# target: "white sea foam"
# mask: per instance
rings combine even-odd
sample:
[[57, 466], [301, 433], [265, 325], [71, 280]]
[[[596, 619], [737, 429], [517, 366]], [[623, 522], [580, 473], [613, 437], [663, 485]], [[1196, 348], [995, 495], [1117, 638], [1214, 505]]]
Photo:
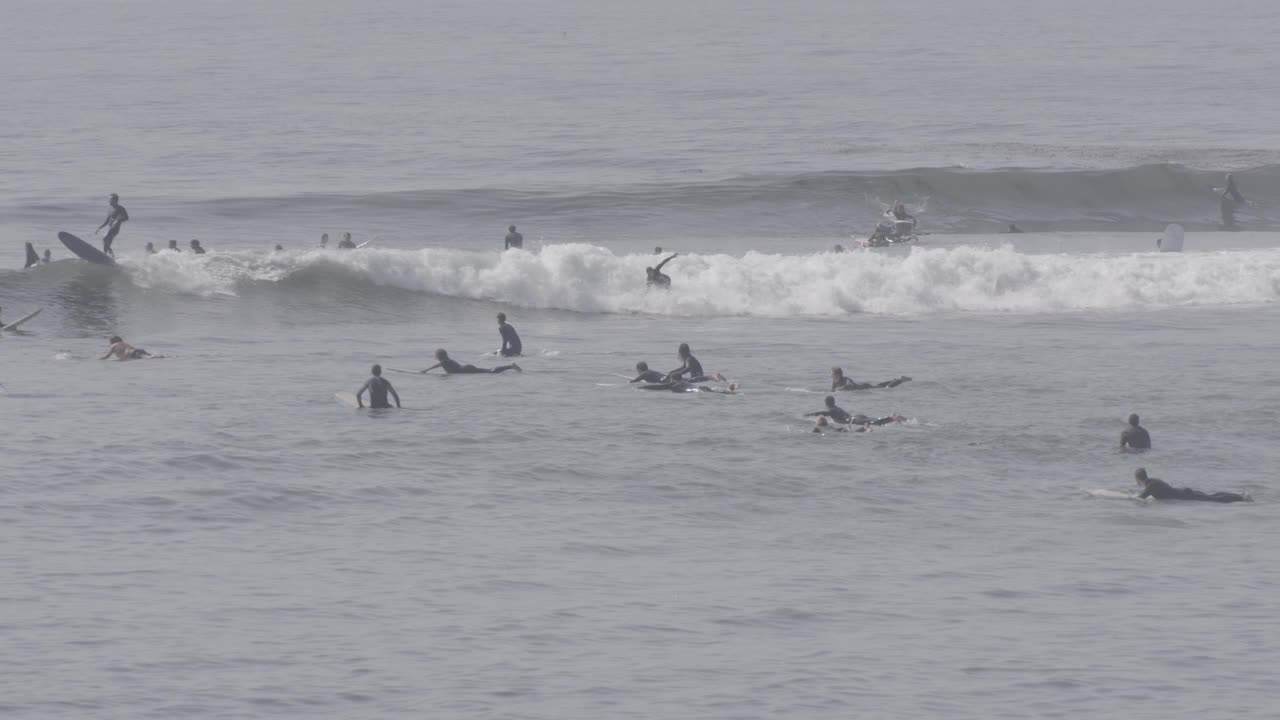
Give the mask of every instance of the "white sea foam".
[[743, 256], [682, 255], [663, 268], [674, 279], [670, 291], [646, 287], [644, 269], [655, 261], [652, 255], [617, 255], [605, 248], [581, 244], [550, 245], [533, 252], [484, 252], [450, 249], [399, 250], [371, 249], [354, 252], [231, 253], [205, 256], [164, 253], [123, 264], [137, 286], [208, 296], [235, 293], [247, 284], [269, 283], [280, 285], [322, 280], [363, 283], [446, 296], [583, 312], [638, 312], [677, 316], [753, 315], [771, 317], [840, 315], [858, 313], [898, 315], [944, 312], [1003, 312], [1031, 313], [1091, 310], [1123, 310], [1270, 303], [1280, 296], [1280, 249], [1171, 254], [1146, 253], [1122, 255], [1022, 254], [1008, 247], [913, 248], [909, 254], [857, 252], [843, 254], [779, 255], [750, 252]]

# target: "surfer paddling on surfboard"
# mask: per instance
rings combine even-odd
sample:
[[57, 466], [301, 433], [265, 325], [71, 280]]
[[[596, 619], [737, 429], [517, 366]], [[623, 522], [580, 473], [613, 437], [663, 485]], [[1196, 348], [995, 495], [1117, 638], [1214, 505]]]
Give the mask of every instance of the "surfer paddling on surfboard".
[[518, 372], [522, 372], [521, 368], [514, 363], [491, 369], [487, 368], [479, 368], [472, 365], [462, 365], [448, 357], [447, 352], [443, 349], [438, 349], [435, 354], [438, 363], [420, 372], [425, 373], [437, 368], [442, 368], [448, 374], [494, 374], [514, 369]]
[[390, 382], [381, 376], [383, 368], [378, 364], [374, 364], [371, 369], [372, 375], [355, 395], [358, 409], [364, 407], [362, 399], [364, 393], [368, 390], [370, 400], [369, 407], [375, 409], [387, 409], [392, 408], [387, 399], [388, 393], [395, 400], [396, 408], [401, 408], [400, 401], [397, 393]]
[[152, 354], [142, 349], [134, 347], [127, 343], [120, 336], [112, 336], [109, 340], [110, 346], [109, 351], [99, 359], [104, 360], [114, 356], [120, 361], [134, 360], [139, 359], [160, 359], [166, 356]]
[[105, 227], [109, 229], [103, 240], [103, 252], [109, 256], [115, 257], [111, 247], [114, 240], [118, 234], [123, 223], [130, 219], [125, 207], [119, 204], [119, 196], [113, 192], [109, 197], [110, 208], [105, 220], [95, 231], [95, 235]]
[[1219, 492], [1208, 494], [1188, 487], [1174, 488], [1159, 478], [1149, 477], [1145, 468], [1138, 468], [1135, 472], [1135, 481], [1143, 489], [1138, 497], [1144, 499], [1149, 497], [1161, 500], [1186, 500], [1216, 502], [1221, 503], [1244, 502], [1251, 502], [1252, 498], [1246, 494], [1226, 492]]

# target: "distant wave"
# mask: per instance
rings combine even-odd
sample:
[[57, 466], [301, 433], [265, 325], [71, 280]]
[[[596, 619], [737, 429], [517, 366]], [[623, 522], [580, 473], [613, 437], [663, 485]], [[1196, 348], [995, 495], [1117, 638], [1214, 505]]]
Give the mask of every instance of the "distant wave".
[[835, 316], [860, 313], [897, 315], [948, 312], [998, 312], [1037, 313], [1088, 310], [1115, 310], [1269, 303], [1280, 297], [1280, 249], [1203, 253], [1107, 255], [1036, 255], [1019, 253], [1008, 247], [914, 248], [906, 255], [859, 252], [794, 256], [748, 253], [744, 256], [683, 255], [664, 268], [674, 279], [671, 291], [647, 288], [644, 271], [653, 255], [620, 255], [590, 244], [549, 245], [535, 252], [481, 252], [449, 249], [282, 252], [273, 254], [229, 253], [204, 256], [165, 253], [121, 264], [137, 286], [205, 296], [234, 295], [251, 288], [287, 292], [319, 285], [382, 287], [442, 296], [589, 313], [645, 313], [676, 316]]

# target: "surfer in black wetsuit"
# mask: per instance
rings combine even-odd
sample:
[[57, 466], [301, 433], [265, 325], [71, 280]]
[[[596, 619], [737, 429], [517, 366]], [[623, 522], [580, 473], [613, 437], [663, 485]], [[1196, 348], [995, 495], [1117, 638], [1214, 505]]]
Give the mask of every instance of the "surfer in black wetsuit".
[[903, 202], [898, 201], [895, 205], [892, 211], [892, 215], [896, 221], [909, 221], [914, 227], [915, 221], [915, 217], [908, 213]]
[[1231, 229], [1236, 229], [1235, 210], [1238, 206], [1246, 204], [1246, 200], [1237, 187], [1233, 175], [1229, 172], [1226, 177], [1226, 185], [1222, 193], [1220, 201], [1220, 210], [1224, 227]]
[[852, 415], [837, 406], [834, 397], [829, 395], [824, 400], [826, 410], [806, 414], [805, 417], [818, 417], [825, 416], [838, 423], [868, 426], [878, 426], [896, 422], [903, 422], [905, 418], [895, 415], [887, 416], [880, 418], [872, 418], [863, 414]]
[[646, 362], [640, 361], [635, 365], [638, 376], [628, 381], [631, 383], [661, 383], [668, 379], [664, 375], [656, 371], [650, 370]]
[[388, 393], [394, 398], [397, 408], [401, 407], [398, 395], [390, 382], [382, 377], [382, 367], [378, 364], [374, 364], [371, 369], [372, 377], [368, 379], [356, 394], [358, 407], [364, 407], [362, 400], [363, 393], [368, 389], [370, 401], [369, 407], [375, 409], [387, 409], [391, 407], [387, 399]]
[[1022, 234], [1024, 231], [1015, 224], [1014, 223], [1010, 223], [1007, 230], [1007, 234]]
[[206, 250], [202, 247], [198, 239], [192, 239], [190, 242], [190, 246], [193, 253], [203, 255], [201, 254], [206, 254]]
[[679, 255], [673, 254], [663, 260], [655, 267], [650, 267], [646, 268], [647, 280], [647, 285], [652, 286], [657, 286], [665, 288], [670, 288], [671, 284], [671, 278], [666, 274], [661, 272], [663, 266]]
[[337, 245], [338, 249], [355, 249], [356, 245], [351, 238], [351, 234], [349, 232], [344, 234], [343, 238]]
[[420, 372], [426, 373], [438, 367], [443, 369], [448, 374], [494, 374], [514, 369], [518, 372], [522, 372], [521, 368], [515, 363], [491, 369], [485, 368], [478, 368], [472, 365], [462, 365], [448, 357], [447, 352], [443, 349], [438, 349], [435, 354], [438, 363]]
[[179, 248], [176, 240], [170, 240], [167, 249], [176, 252], [181, 252], [181, 249]]
[[691, 354], [690, 346], [686, 343], [681, 343], [678, 349], [678, 358], [683, 362], [682, 366], [671, 371], [666, 376], [666, 380], [678, 380], [683, 379], [691, 383], [714, 381], [723, 381], [723, 377], [718, 373], [709, 376], [705, 374], [700, 362]]
[[26, 259], [26, 264], [24, 265], [24, 269], [32, 267], [40, 264], [40, 258], [32, 243], [28, 242], [25, 243]]
[[1120, 445], [1122, 449], [1129, 448], [1137, 450], [1145, 450], [1151, 448], [1151, 439], [1147, 430], [1139, 425], [1140, 419], [1138, 414], [1131, 414], [1128, 418], [1128, 422], [1129, 426], [1122, 432], [1120, 440]]
[[515, 225], [510, 225], [507, 233], [504, 238], [504, 250], [511, 249], [522, 249], [523, 245], [523, 235], [517, 231]]
[[893, 380], [876, 383], [860, 383], [844, 376], [842, 369], [834, 366], [831, 370], [832, 380], [832, 391], [848, 390], [847, 391], [897, 387], [899, 385], [912, 379], [907, 376], [902, 376]]
[[154, 246], [153, 242], [146, 242], [145, 250], [148, 255], [153, 255], [158, 253]]
[[497, 318], [502, 340], [502, 346], [499, 351], [499, 354], [504, 357], [516, 357], [522, 355], [522, 343], [514, 327], [507, 323], [505, 313], [498, 313]]
[[108, 227], [108, 231], [103, 240], [103, 252], [109, 256], [114, 257], [111, 245], [119, 232], [123, 223], [129, 221], [129, 216], [125, 208], [119, 204], [118, 194], [112, 193], [109, 197], [110, 210], [103, 223], [95, 230], [95, 234], [104, 227]]
[[1143, 489], [1139, 496], [1144, 499], [1149, 497], [1161, 500], [1186, 500], [1216, 502], [1221, 503], [1244, 502], [1251, 502], [1252, 498], [1244, 494], [1225, 492], [1218, 492], [1209, 494], [1186, 487], [1182, 488], [1174, 488], [1162, 480], [1148, 476], [1145, 468], [1138, 468], [1135, 472], [1135, 481]]

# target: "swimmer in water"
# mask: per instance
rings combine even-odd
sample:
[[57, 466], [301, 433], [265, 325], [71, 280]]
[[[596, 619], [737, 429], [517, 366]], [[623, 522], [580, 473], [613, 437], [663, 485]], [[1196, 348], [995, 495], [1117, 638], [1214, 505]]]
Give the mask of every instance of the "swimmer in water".
[[351, 238], [351, 233], [348, 232], [343, 234], [343, 238], [337, 245], [338, 249], [355, 249], [356, 245]]
[[694, 383], [714, 381], [724, 382], [724, 378], [718, 373], [709, 376], [705, 374], [700, 362], [693, 356], [687, 343], [681, 343], [678, 349], [678, 357], [682, 362], [681, 366], [667, 373], [666, 380], [678, 380], [683, 379], [688, 382]]
[[51, 263], [51, 250], [45, 249], [43, 257], [41, 262], [46, 264]]
[[522, 343], [514, 327], [506, 322], [507, 319], [505, 313], [497, 313], [497, 319], [502, 340], [502, 346], [499, 351], [499, 354], [504, 357], [514, 357], [521, 356], [522, 352]]
[[198, 239], [192, 239], [190, 242], [190, 246], [193, 253], [198, 254], [206, 254], [206, 250], [202, 247]]
[[1209, 494], [1189, 488], [1174, 488], [1162, 480], [1148, 476], [1145, 468], [1138, 468], [1135, 472], [1135, 481], [1143, 489], [1138, 497], [1143, 499], [1151, 497], [1160, 500], [1188, 500], [1224, 503], [1241, 502], [1251, 502], [1252, 498], [1245, 494], [1225, 492], [1220, 492]]
[[902, 376], [896, 379], [879, 383], [860, 383], [844, 376], [842, 368], [834, 366], [831, 370], [832, 380], [832, 391], [847, 391], [897, 387], [899, 385], [912, 379], [907, 376]]
[[154, 246], [154, 242], [146, 242], [145, 250], [148, 255], [153, 255], [158, 253]]
[[504, 238], [504, 250], [513, 249], [522, 249], [523, 245], [523, 235], [518, 232], [515, 225], [509, 225], [508, 232]]
[[374, 364], [371, 369], [372, 377], [368, 379], [356, 394], [357, 403], [360, 408], [364, 407], [362, 397], [366, 390], [369, 392], [370, 402], [369, 407], [375, 409], [387, 409], [391, 407], [387, 399], [388, 393], [394, 398], [396, 408], [400, 408], [400, 398], [390, 382], [382, 377], [382, 367], [378, 364]]
[[663, 266], [673, 259], [679, 254], [673, 254], [663, 260], [655, 267], [646, 267], [647, 281], [647, 285], [665, 288], [670, 288], [671, 284], [671, 278], [666, 274], [661, 272]]
[[1131, 414], [1128, 418], [1128, 422], [1129, 426], [1122, 432], [1120, 440], [1120, 445], [1122, 449], [1146, 450], [1151, 448], [1151, 439], [1147, 430], [1139, 425], [1140, 419], [1138, 414]]
[[176, 240], [170, 240], [167, 249], [176, 252], [181, 252], [181, 249], [179, 248]]
[[438, 363], [420, 372], [426, 373], [436, 368], [442, 368], [448, 374], [495, 374], [510, 370], [523, 371], [517, 364], [511, 364], [491, 369], [485, 368], [478, 368], [472, 365], [462, 365], [448, 357], [447, 352], [443, 349], [439, 349], [434, 353]]
[[665, 381], [667, 377], [656, 371], [650, 370], [646, 362], [640, 361], [635, 365], [638, 376], [628, 382], [633, 383], [661, 383]]
[[162, 355], [151, 354], [142, 349], [134, 347], [123, 341], [121, 337], [117, 336], [112, 336], [109, 340], [110, 346], [109, 351], [99, 360], [106, 360], [114, 355], [119, 361], [135, 360], [140, 359], [160, 359], [165, 357]]
[[285, 250], [281, 244], [276, 244], [274, 248], [275, 253], [276, 252], [281, 252]]

